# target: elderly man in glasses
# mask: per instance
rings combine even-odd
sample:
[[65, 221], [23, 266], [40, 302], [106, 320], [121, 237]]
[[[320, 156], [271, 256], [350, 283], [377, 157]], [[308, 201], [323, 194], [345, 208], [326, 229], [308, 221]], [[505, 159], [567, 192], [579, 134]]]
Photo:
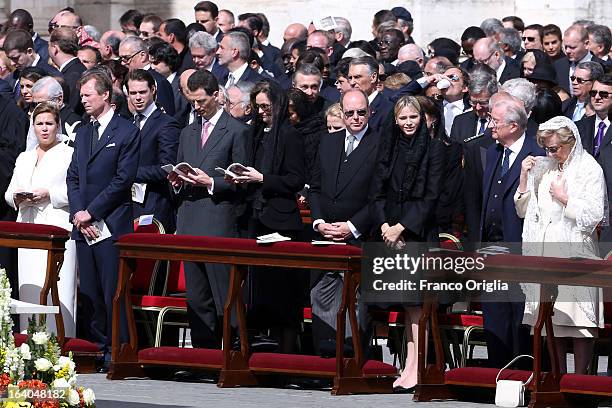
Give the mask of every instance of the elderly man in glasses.
[[64, 9], [56, 14], [49, 23], [48, 30], [50, 35], [56, 28], [67, 27], [73, 30], [79, 39], [79, 46], [88, 45], [94, 46], [95, 48], [99, 48], [99, 43], [94, 40], [85, 30], [80, 16], [69, 10]]
[[[361, 89], [351, 89], [344, 93], [340, 102], [344, 121], [346, 128], [322, 138], [319, 147], [318, 161], [314, 167], [310, 197], [310, 201], [314, 231], [320, 235], [320, 239], [347, 243], [358, 246], [367, 238], [372, 225], [368, 210], [368, 193], [370, 182], [375, 170], [377, 148], [379, 135], [369, 124], [371, 110], [366, 93]], [[342, 274], [335, 271], [320, 271], [311, 292], [313, 319], [313, 338], [315, 350], [325, 356], [335, 356], [335, 341], [336, 315], [341, 299], [342, 285]]]
[[478, 40], [474, 45], [473, 50], [474, 60], [476, 64], [484, 64], [495, 70], [498, 82], [503, 83], [508, 80], [520, 77], [520, 65], [515, 61], [505, 56], [501, 47], [495, 39], [490, 37], [486, 37]]
[[586, 61], [578, 64], [573, 74], [570, 78], [573, 96], [562, 103], [562, 109], [563, 115], [571, 119], [576, 122], [583, 118], [586, 112], [586, 108], [588, 103], [588, 95], [595, 81], [604, 74], [604, 70], [601, 64], [591, 61]]

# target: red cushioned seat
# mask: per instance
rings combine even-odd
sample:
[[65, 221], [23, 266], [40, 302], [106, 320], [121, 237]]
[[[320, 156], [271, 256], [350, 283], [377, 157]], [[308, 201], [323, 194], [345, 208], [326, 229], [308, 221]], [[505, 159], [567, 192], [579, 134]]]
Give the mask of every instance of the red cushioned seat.
[[303, 316], [304, 320], [312, 320], [312, 308], [308, 307], [305, 307], [303, 310]]
[[9, 233], [44, 235], [49, 235], [57, 237], [68, 237], [69, 233], [70, 232], [60, 227], [50, 225], [15, 222], [0, 221], [0, 232]]
[[223, 354], [222, 350], [197, 348], [184, 348], [163, 346], [143, 349], [138, 352], [138, 357], [140, 362], [175, 364], [184, 364], [192, 366], [198, 364], [209, 366], [215, 366], [221, 369], [223, 362]]
[[449, 313], [447, 314], [440, 314], [438, 317], [438, 321], [440, 325], [453, 326], [476, 326], [483, 327], [483, 316], [481, 315], [468, 314], [454, 313]]
[[364, 365], [362, 370], [364, 375], [369, 376], [377, 376], [375, 375], [384, 376], [391, 376], [399, 374], [396, 367], [377, 360], [368, 360]]
[[561, 392], [570, 393], [580, 393], [601, 395], [612, 396], [612, 377], [589, 375], [567, 374], [562, 376], [560, 383], [560, 388]]
[[[481, 387], [496, 387], [496, 377], [500, 369], [494, 368], [470, 367], [463, 367], [461, 368], [451, 369], [445, 373], [445, 384]], [[529, 379], [532, 371], [516, 370], [504, 370], [500, 379], [505, 380], [519, 380], [525, 382]]]
[[297, 254], [349, 256], [361, 256], [361, 249], [350, 245], [334, 245], [323, 247], [314, 246], [310, 243], [298, 242], [279, 242], [271, 244], [259, 245], [252, 239], [230, 238], [200, 236], [160, 234], [151, 234], [145, 233], [137, 234], [133, 233], [122, 236], [119, 240], [120, 243], [131, 244], [161, 245], [180, 246], [193, 248], [202, 247], [217, 247], [227, 249], [257, 252], [264, 248], [268, 251], [276, 252], [280, 254]]
[[83, 339], [75, 338], [66, 338], [66, 340], [63, 348], [63, 352], [66, 353], [70, 352], [77, 353], [95, 353], [100, 352], [99, 348], [96, 344]]
[[404, 312], [391, 311], [389, 312], [388, 323], [391, 324], [403, 324], [404, 320]]
[[132, 303], [134, 306], [145, 307], [155, 307], [159, 308], [166, 307], [173, 307], [186, 308], [187, 306], [186, 298], [165, 296], [151, 296], [147, 295], [143, 296], [139, 295], [132, 295]]
[[265, 371], [265, 369], [270, 369], [275, 371], [288, 372], [303, 371], [313, 373], [318, 373], [323, 375], [334, 376], [336, 371], [336, 358], [323, 358], [318, 356], [272, 353], [253, 353], [249, 360], [249, 368], [252, 370], [258, 370]]

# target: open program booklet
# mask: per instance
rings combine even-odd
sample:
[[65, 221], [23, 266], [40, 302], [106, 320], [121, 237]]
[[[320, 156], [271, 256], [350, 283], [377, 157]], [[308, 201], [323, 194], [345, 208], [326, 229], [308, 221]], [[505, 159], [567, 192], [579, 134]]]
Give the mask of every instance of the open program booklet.
[[246, 171], [248, 171], [247, 167], [239, 163], [233, 163], [226, 168], [228, 169], [224, 169], [221, 167], [216, 167], [215, 170], [221, 174], [222, 174], [231, 178], [235, 178], [239, 176]]
[[188, 175], [186, 174], [192, 174], [196, 175], [197, 173], [196, 172], [190, 164], [183, 162], [175, 165], [169, 164], [160, 167], [169, 174], [173, 172], [179, 175], [186, 176]]

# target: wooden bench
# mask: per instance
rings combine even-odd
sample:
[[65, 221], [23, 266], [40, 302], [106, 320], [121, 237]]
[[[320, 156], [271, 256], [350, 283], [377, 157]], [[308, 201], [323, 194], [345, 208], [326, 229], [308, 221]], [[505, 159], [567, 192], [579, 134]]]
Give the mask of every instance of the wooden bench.
[[[218, 387], [251, 386], [264, 384], [266, 375], [273, 374], [331, 378], [334, 382], [332, 393], [336, 395], [354, 393], [390, 393], [397, 371], [394, 367], [379, 361], [363, 361], [356, 311], [356, 292], [359, 284], [361, 261], [361, 249], [349, 246], [314, 247], [310, 243], [286, 242], [258, 246], [254, 240], [227, 238], [147, 234], [129, 234], [120, 238], [117, 244], [120, 254], [119, 281], [113, 304], [113, 328], [112, 359], [108, 379], [119, 379], [131, 376], [147, 376], [146, 367], [185, 367], [220, 371]], [[223, 320], [223, 345], [231, 345], [231, 331], [230, 316], [235, 310], [240, 338], [240, 350], [233, 351], [229, 346], [222, 350], [204, 349], [184, 349], [173, 347], [158, 347], [139, 349], [135, 323], [131, 305], [130, 280], [135, 268], [136, 259], [160, 259], [174, 261], [206, 262], [230, 265], [229, 287]], [[317, 356], [268, 353], [251, 353], [248, 346], [245, 308], [240, 290], [247, 276], [248, 266], [263, 266], [308, 269], [341, 270], [345, 272], [344, 285], [341, 304], [337, 317], [336, 359], [325, 359]], [[351, 323], [354, 357], [343, 359], [344, 351], [345, 325], [347, 315]], [[129, 343], [120, 344], [120, 306], [123, 302], [127, 312]]]

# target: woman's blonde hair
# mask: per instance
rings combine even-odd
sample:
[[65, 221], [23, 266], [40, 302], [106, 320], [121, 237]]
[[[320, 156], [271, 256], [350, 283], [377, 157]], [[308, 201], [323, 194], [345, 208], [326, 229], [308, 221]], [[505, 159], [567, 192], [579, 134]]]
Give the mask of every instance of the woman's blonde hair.
[[533, 52], [527, 52], [523, 57], [521, 61], [522, 63], [526, 62], [530, 62], [534, 64], [538, 64], [537, 63], [535, 56]]
[[410, 106], [411, 107], [420, 114], [422, 110], [421, 106], [418, 100], [415, 96], [402, 96], [397, 102], [394, 108], [394, 115], [396, 119], [401, 111], [406, 107]]
[[329, 117], [327, 116], [332, 116], [337, 117], [341, 119], [343, 118], [343, 112], [340, 103], [334, 103], [333, 105], [329, 106], [325, 112], [325, 118]]
[[540, 147], [544, 147], [544, 141], [553, 136], [553, 135], [557, 135], [559, 139], [560, 144], [569, 145], [573, 145], [575, 142], [575, 136], [571, 130], [568, 127], [564, 126], [558, 129], [554, 130], [538, 130], [536, 136], [537, 143]]

